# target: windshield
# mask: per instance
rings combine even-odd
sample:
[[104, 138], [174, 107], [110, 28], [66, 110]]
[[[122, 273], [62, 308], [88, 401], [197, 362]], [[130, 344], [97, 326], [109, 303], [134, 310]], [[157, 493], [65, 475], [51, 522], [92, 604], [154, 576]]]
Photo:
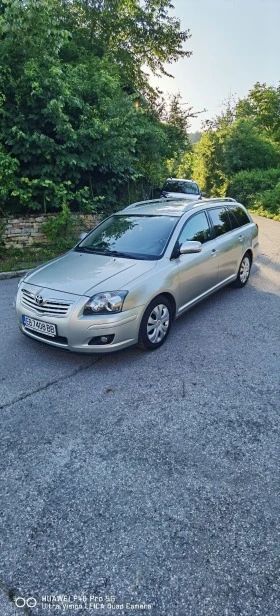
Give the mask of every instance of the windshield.
[[195, 182], [187, 181], [173, 180], [171, 180], [166, 182], [163, 188], [163, 191], [170, 192], [199, 195], [199, 191], [198, 186]]
[[179, 219], [178, 217], [169, 216], [113, 215], [102, 223], [87, 236], [74, 250], [85, 252], [130, 258], [143, 259], [158, 259], [164, 252], [172, 232]]

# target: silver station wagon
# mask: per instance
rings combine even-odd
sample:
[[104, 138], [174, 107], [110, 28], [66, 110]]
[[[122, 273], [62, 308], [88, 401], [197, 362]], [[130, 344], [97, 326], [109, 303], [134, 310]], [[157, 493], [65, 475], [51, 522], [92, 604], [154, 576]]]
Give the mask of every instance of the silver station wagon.
[[16, 308], [21, 331], [30, 337], [53, 346], [86, 353], [107, 353], [137, 344], [144, 349], [153, 350], [161, 346], [167, 338], [173, 321], [198, 302], [230, 282], [236, 287], [245, 287], [258, 246], [258, 228], [244, 207], [231, 198], [199, 200], [191, 202], [166, 198], [133, 204], [109, 217], [89, 233], [70, 251], [30, 272], [20, 281], [16, 301]]

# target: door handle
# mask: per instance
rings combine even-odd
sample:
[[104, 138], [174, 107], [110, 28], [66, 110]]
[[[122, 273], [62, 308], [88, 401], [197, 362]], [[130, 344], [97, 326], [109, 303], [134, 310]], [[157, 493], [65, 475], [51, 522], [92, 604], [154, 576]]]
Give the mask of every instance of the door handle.
[[213, 257], [217, 256], [218, 252], [219, 251], [215, 248], [213, 248], [211, 252]]
[[244, 238], [244, 235], [240, 235], [239, 237], [239, 241], [242, 242], [243, 242]]

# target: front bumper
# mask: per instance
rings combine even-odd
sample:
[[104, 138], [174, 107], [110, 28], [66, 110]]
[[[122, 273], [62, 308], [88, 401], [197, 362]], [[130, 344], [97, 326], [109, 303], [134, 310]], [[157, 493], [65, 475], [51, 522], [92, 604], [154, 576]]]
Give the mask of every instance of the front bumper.
[[[22, 305], [20, 298], [20, 288], [16, 300], [16, 309], [20, 330], [29, 337], [54, 347], [67, 349], [74, 352], [91, 353], [108, 353], [128, 347], [138, 342], [139, 329], [141, 320], [145, 307], [141, 306], [115, 314], [84, 316], [83, 309], [86, 301], [86, 297], [71, 296], [72, 303], [69, 312], [66, 317], [61, 317], [50, 315], [43, 315]], [[24, 325], [22, 321], [23, 315], [48, 323], [56, 325], [57, 331], [57, 338], [53, 338], [28, 329]], [[103, 343], [98, 344], [92, 343], [92, 339], [94, 339], [109, 336], [114, 339], [109, 344]], [[37, 289], [33, 287], [35, 294]], [[28, 285], [29, 289], [32, 285]]]

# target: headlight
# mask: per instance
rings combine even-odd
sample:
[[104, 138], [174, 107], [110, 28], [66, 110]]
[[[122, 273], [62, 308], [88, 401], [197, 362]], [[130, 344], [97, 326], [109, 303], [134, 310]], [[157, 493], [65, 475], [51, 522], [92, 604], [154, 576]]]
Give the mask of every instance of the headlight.
[[122, 311], [124, 300], [128, 292], [129, 291], [113, 291], [107, 292], [99, 293], [90, 298], [85, 306], [83, 314], [85, 315], [100, 314], [117, 313]]

